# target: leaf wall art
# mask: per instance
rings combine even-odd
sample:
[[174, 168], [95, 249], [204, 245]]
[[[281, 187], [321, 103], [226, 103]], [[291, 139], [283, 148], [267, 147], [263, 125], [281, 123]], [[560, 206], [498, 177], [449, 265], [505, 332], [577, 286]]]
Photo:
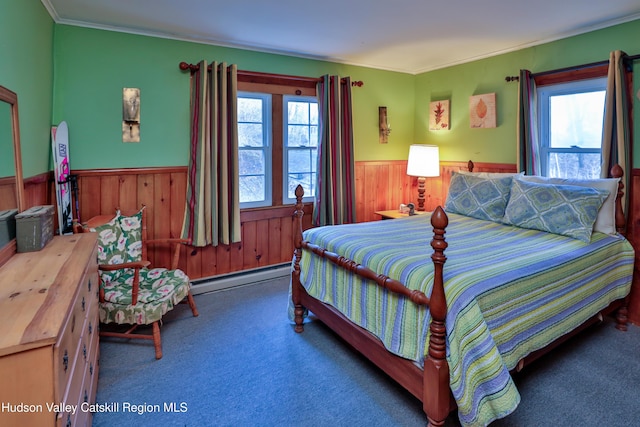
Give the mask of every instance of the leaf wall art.
[[496, 128], [496, 93], [488, 93], [490, 94], [475, 95], [470, 97], [469, 103], [470, 121], [470, 128]]
[[436, 101], [430, 102], [429, 115], [429, 130], [433, 131], [444, 130], [450, 130], [450, 117], [449, 100], [442, 100], [440, 101]]

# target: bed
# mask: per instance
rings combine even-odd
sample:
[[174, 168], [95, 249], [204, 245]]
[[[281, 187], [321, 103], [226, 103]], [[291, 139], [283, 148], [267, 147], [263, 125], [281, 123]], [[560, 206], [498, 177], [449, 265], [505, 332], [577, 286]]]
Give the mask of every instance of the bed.
[[[291, 310], [296, 332], [303, 332], [305, 312], [309, 311], [421, 401], [430, 426], [440, 426], [455, 408], [462, 426], [485, 425], [514, 411], [521, 400], [510, 373], [521, 370], [527, 363], [546, 353], [572, 335], [615, 311], [618, 329], [626, 330], [626, 297], [630, 290], [634, 257], [632, 246], [619, 232], [625, 226], [620, 202], [622, 169], [616, 166], [604, 184], [615, 191], [577, 189], [575, 183], [555, 183], [507, 175], [456, 174], [452, 179], [447, 203], [428, 214], [393, 220], [314, 228], [302, 232], [302, 187], [296, 188], [295, 232], [291, 287]], [[584, 236], [570, 227], [568, 232], [530, 223], [530, 215], [518, 204], [530, 189], [581, 195], [578, 203], [586, 203], [585, 211], [597, 209], [585, 223], [593, 228]], [[486, 193], [486, 183], [503, 185], [497, 203], [482, 211], [467, 210], [469, 192]], [[599, 223], [606, 212], [612, 224]]]

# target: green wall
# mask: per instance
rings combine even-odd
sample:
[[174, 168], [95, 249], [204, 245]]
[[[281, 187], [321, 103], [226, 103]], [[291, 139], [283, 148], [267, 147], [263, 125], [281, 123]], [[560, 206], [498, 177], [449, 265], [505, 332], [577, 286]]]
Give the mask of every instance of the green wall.
[[[69, 126], [70, 158], [72, 169], [187, 165], [188, 161], [189, 76], [177, 67], [181, 61], [196, 63], [203, 59], [235, 63], [242, 70], [317, 77], [326, 74], [337, 74], [364, 81], [364, 86], [352, 89], [357, 160], [405, 159], [414, 131], [414, 75], [405, 74], [222, 47], [56, 24], [55, 33], [55, 81], [53, 122], [66, 120]], [[123, 87], [135, 87], [141, 89], [141, 141], [137, 143], [122, 143], [122, 122], [121, 103]], [[393, 130], [389, 144], [380, 145], [378, 141], [378, 109], [380, 105], [387, 105]]]
[[[24, 176], [28, 177], [51, 170], [50, 126], [66, 119], [69, 125], [71, 165], [76, 169], [187, 165], [189, 76], [177, 68], [180, 61], [194, 62], [204, 59], [235, 63], [244, 70], [316, 77], [326, 74], [337, 74], [364, 81], [364, 87], [353, 87], [354, 127], [356, 160], [405, 160], [410, 143], [433, 143], [441, 145], [441, 160], [467, 160], [515, 163], [517, 83], [505, 83], [504, 76], [517, 74], [521, 67], [535, 72], [605, 60], [611, 50], [620, 49], [632, 54], [640, 53], [640, 20], [530, 48], [415, 76], [407, 74], [217, 46], [55, 24], [41, 2], [0, 0], [0, 83], [19, 94]], [[141, 143], [121, 143], [121, 95], [123, 86], [141, 88]], [[468, 96], [495, 91], [497, 102], [497, 129], [469, 129]], [[428, 131], [428, 105], [431, 100], [451, 99], [451, 131]], [[387, 106], [392, 131], [388, 144], [378, 144], [378, 106]], [[640, 101], [634, 96], [634, 122], [640, 123]], [[640, 166], [640, 149], [634, 151], [634, 167]], [[640, 88], [640, 80], [636, 74], [635, 92]], [[637, 125], [633, 140], [640, 141]]]
[[[505, 76], [517, 76], [520, 69], [528, 69], [534, 73], [572, 66], [608, 60], [610, 51], [620, 49], [631, 55], [640, 54], [640, 19], [631, 22], [537, 46], [465, 64], [416, 75], [415, 138], [416, 143], [438, 144], [441, 148], [441, 160], [457, 161], [470, 159], [485, 162], [516, 163], [517, 82], [506, 83]], [[496, 92], [497, 127], [492, 129], [471, 129], [469, 122], [469, 97], [473, 95]], [[451, 127], [450, 131], [429, 131], [428, 126], [429, 101], [450, 99]], [[634, 95], [634, 123], [640, 123], [640, 100]], [[640, 86], [640, 62], [636, 62], [634, 69], [635, 94]], [[640, 146], [640, 127], [636, 125], [634, 135], [635, 146]], [[634, 167], [640, 166], [640, 149], [634, 149]]]
[[[54, 22], [40, 1], [28, 1], [0, 0], [0, 84], [16, 93], [18, 98], [22, 154], [23, 158], [23, 175], [27, 177], [50, 170], [49, 158], [50, 154], [50, 132], [52, 109], [53, 83], [53, 32]], [[8, 157], [7, 152], [0, 154]]]

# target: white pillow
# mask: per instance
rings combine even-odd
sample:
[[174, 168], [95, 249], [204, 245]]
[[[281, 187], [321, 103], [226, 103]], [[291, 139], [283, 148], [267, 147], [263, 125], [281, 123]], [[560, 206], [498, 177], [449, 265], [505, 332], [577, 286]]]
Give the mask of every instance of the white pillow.
[[618, 191], [619, 178], [593, 179], [585, 180], [575, 179], [552, 178], [540, 176], [530, 176], [525, 175], [521, 176], [517, 176], [516, 179], [532, 182], [551, 184], [572, 185], [601, 189], [609, 191], [609, 195], [605, 200], [600, 209], [594, 226], [594, 231], [597, 231], [612, 235], [617, 235], [615, 223], [615, 202]]
[[497, 179], [508, 177], [514, 177], [524, 175], [524, 172], [502, 173], [504, 172], [472, 172], [461, 170], [456, 173], [475, 176], [480, 178]]

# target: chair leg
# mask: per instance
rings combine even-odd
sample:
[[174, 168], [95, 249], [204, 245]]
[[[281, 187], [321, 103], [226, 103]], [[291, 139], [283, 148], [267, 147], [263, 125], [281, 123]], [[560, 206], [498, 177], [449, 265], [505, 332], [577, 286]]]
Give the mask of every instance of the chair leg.
[[194, 317], [200, 316], [199, 315], [195, 302], [195, 301], [192, 294], [190, 290], [189, 291], [187, 296], [187, 300], [190, 307], [192, 311]]
[[162, 349], [160, 331], [159, 322], [157, 321], [152, 324], [153, 332], [153, 339], [156, 359], [161, 359], [162, 357]]

